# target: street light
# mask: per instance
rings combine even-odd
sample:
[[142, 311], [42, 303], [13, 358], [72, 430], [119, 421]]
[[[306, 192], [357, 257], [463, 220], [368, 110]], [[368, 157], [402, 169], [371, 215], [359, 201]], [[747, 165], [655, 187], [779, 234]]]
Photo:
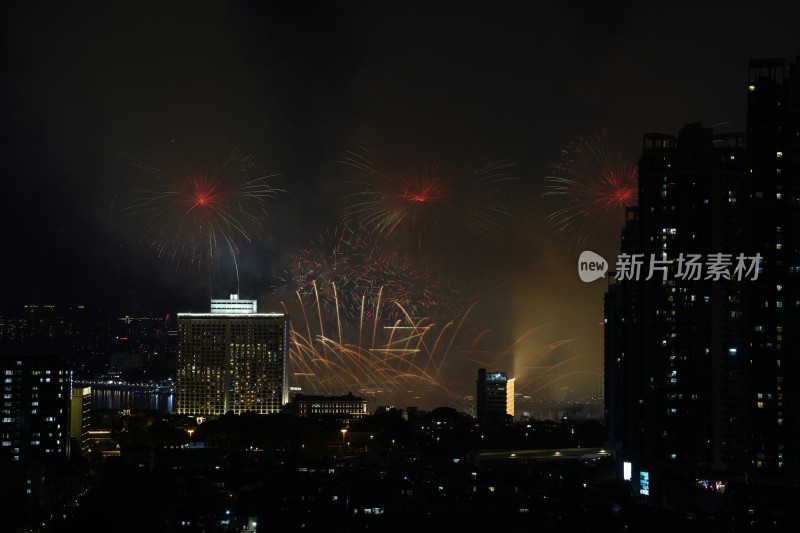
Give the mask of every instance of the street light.
[[346, 442], [345, 441], [345, 434], [347, 433], [347, 429], [345, 428], [344, 428], [340, 430], [342, 434], [342, 443]]

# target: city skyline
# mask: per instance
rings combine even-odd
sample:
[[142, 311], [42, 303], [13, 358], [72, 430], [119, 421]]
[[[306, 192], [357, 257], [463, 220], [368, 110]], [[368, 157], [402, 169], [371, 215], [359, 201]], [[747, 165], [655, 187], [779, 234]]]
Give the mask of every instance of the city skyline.
[[500, 529], [551, 531], [795, 531], [800, 520], [797, 503], [800, 471], [800, 148], [800, 4], [776, 0], [740, 4], [696, 2], [417, 3], [157, 2], [3, 4], [0, 53], [5, 250], [0, 301], [0, 365], [3, 393], [0, 427], [0, 529], [27, 533], [77, 530], [254, 532], [271, 528], [311, 531], [456, 531]]
[[[120, 310], [135, 317], [204, 310], [206, 300], [236, 293], [260, 300], [263, 309], [301, 319], [303, 310], [317, 307], [309, 279], [330, 282], [322, 295], [324, 333], [337, 340], [336, 296], [346, 324], [342, 336], [354, 335], [367, 286], [367, 315], [383, 286], [382, 307], [405, 319], [391, 301], [401, 303], [414, 320], [429, 316], [439, 330], [469, 314], [472, 324], [461, 330], [460, 365], [451, 365], [446, 381], [465, 383], [478, 367], [505, 369], [533, 390], [546, 383], [542, 371], [569, 359], [551, 377], [571, 376], [538, 392], [558, 397], [564, 385], [576, 396], [593, 394], [602, 373], [602, 284], [582, 285], [574, 274], [575, 251], [547, 218], [564, 206], [564, 196], [548, 195], [546, 177], [565, 169], [573, 179], [582, 169], [568, 167], [561, 154], [601, 131], [635, 164], [644, 131], [676, 131], [686, 122], [700, 122], [724, 132], [744, 130], [748, 59], [794, 55], [799, 46], [788, 17], [772, 17], [769, 6], [754, 7], [754, 13], [693, 7], [663, 13], [650, 6], [467, 8], [453, 24], [448, 9], [430, 8], [419, 18], [412, 9], [393, 12], [378, 6], [325, 7], [309, 14], [292, 7], [203, 4], [190, 12], [163, 6], [155, 10], [163, 22], [142, 42], [136, 28], [149, 23], [147, 12], [120, 8], [80, 16], [65, 7], [42, 12], [23, 6], [9, 8], [8, 46], [3, 47], [10, 83], [3, 87], [9, 196], [16, 199], [2, 215], [11, 234], [5, 307], [26, 303], [83, 304]], [[154, 192], [198, 191], [213, 203], [234, 193], [215, 187], [214, 172], [263, 181], [273, 193], [254, 202], [255, 221], [236, 213], [240, 228], [195, 251], [214, 257], [211, 268], [164, 252], [174, 241], [158, 240], [141, 209]], [[386, 245], [397, 256], [363, 259], [385, 235], [371, 228], [347, 255], [358, 285], [328, 264], [326, 272], [293, 272], [293, 265], [338, 257], [323, 240], [340, 225], [373, 222], [375, 212], [353, 207], [357, 200], [379, 198], [352, 194], [383, 191], [385, 175], [404, 185], [393, 195], [432, 207], [433, 217], [406, 210], [405, 219], [437, 230], [419, 232], [416, 247], [398, 235]], [[611, 213], [589, 247], [612, 257], [622, 220]], [[468, 207], [468, 199], [489, 199], [497, 209], [470, 219], [462, 211], [445, 209], [448, 200]], [[151, 177], [173, 176], [172, 189], [150, 188]], [[413, 193], [434, 170], [444, 177], [427, 181], [429, 195]], [[185, 235], [172, 219], [161, 219], [165, 231]], [[481, 182], [487, 167], [498, 180]], [[708, 39], [706, 27], [715, 27], [719, 38]], [[466, 353], [480, 335], [484, 346]]]

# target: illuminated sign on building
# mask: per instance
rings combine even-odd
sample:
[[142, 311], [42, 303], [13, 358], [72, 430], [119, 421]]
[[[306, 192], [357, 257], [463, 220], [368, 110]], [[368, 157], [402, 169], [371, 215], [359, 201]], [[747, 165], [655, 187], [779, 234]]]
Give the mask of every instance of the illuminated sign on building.
[[639, 477], [640, 490], [639, 491], [641, 495], [649, 495], [650, 493], [649, 472], [641, 471]]
[[627, 462], [623, 462], [623, 479], [629, 482], [632, 478], [632, 464], [633, 463], [625, 461]]

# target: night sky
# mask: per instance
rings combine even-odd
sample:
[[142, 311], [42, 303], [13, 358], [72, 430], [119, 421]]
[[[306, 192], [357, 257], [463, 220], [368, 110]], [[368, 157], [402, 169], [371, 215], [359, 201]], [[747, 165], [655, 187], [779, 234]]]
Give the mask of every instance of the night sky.
[[[456, 246], [450, 275], [474, 288], [464, 300], [479, 300], [484, 325], [513, 339], [532, 327], [543, 326], [533, 337], [540, 347], [563, 338], [574, 340], [573, 354], [585, 355], [580, 368], [602, 371], [602, 283], [581, 284], [575, 270], [577, 253], [543, 223], [554, 202], [542, 196], [544, 179], [563, 147], [577, 136], [606, 128], [635, 162], [644, 132], [676, 133], [684, 123], [701, 122], [720, 131], [744, 131], [748, 59], [800, 54], [799, 7], [794, 2], [706, 3], [560, 2], [515, 4], [349, 3], [316, 5], [292, 2], [140, 2], [119, 4], [19, 3], [2, 7], [3, 210], [4, 244], [2, 308], [25, 303], [86, 304], [110, 307], [120, 314], [161, 314], [208, 309], [209, 276], [196, 268], [172, 265], [144, 243], [141, 220], [120, 213], [119, 205], [140, 179], [123, 154], [142, 153], [168, 158], [173, 146], [201, 147], [213, 142], [240, 147], [277, 175], [270, 184], [288, 191], [273, 198], [263, 234], [239, 253], [242, 297], [259, 297], [261, 311], [280, 305], [274, 290], [289, 254], [336, 223], [347, 171], [339, 160], [365, 142], [379, 142], [394, 160], [454, 166], [478, 151], [513, 163], [500, 190], [513, 217], [503, 217], [503, 237]], [[216, 298], [235, 292], [229, 266], [223, 261], [213, 279]], [[619, 234], [606, 230], [590, 248], [612, 255]], [[583, 382], [585, 392], [594, 390], [596, 379]]]

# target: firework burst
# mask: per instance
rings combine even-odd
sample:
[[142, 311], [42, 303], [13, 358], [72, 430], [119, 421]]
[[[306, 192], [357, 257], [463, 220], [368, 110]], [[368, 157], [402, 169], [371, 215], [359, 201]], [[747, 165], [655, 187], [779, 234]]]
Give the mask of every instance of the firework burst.
[[505, 173], [511, 165], [507, 162], [484, 159], [462, 170], [452, 171], [440, 165], [421, 165], [398, 168], [384, 164], [372, 151], [365, 149], [347, 153], [342, 162], [358, 176], [351, 182], [357, 190], [344, 198], [343, 217], [345, 221], [368, 229], [381, 245], [418, 260], [441, 260], [454, 243], [465, 238], [486, 238], [501, 235], [503, 228], [501, 221], [508, 214], [497, 191], [499, 182], [509, 179]]
[[261, 229], [266, 215], [267, 202], [278, 190], [267, 185], [270, 177], [257, 167], [253, 156], [236, 149], [221, 156], [213, 150], [191, 164], [178, 163], [166, 168], [155, 161], [144, 158], [128, 156], [132, 166], [141, 172], [140, 183], [133, 189], [131, 202], [123, 209], [126, 213], [143, 221], [145, 229], [144, 241], [163, 257], [179, 266], [183, 264], [211, 265], [225, 255], [230, 255], [234, 262], [242, 244], [251, 242]]
[[638, 187], [637, 166], [624, 159], [618, 144], [614, 143], [607, 132], [604, 130], [591, 136], [581, 136], [567, 145], [562, 152], [561, 160], [552, 166], [552, 175], [545, 178], [545, 191], [542, 195], [558, 197], [562, 205], [546, 217], [547, 224], [555, 231], [566, 236], [568, 244], [574, 247], [583, 246], [603, 228], [612, 227], [617, 230], [624, 219], [625, 209], [636, 204], [638, 199]]
[[362, 313], [366, 310], [366, 319], [372, 319], [373, 312], [388, 320], [401, 319], [400, 306], [413, 317], [426, 316], [452, 309], [457, 299], [458, 290], [433, 273], [417, 266], [398, 253], [378, 249], [373, 243], [371, 234], [360, 228], [355, 230], [345, 224], [323, 233], [307, 247], [296, 252], [290, 258], [290, 268], [282, 280], [305, 300], [316, 299], [321, 307], [327, 311], [338, 314], [346, 322], [352, 324], [361, 318]]

